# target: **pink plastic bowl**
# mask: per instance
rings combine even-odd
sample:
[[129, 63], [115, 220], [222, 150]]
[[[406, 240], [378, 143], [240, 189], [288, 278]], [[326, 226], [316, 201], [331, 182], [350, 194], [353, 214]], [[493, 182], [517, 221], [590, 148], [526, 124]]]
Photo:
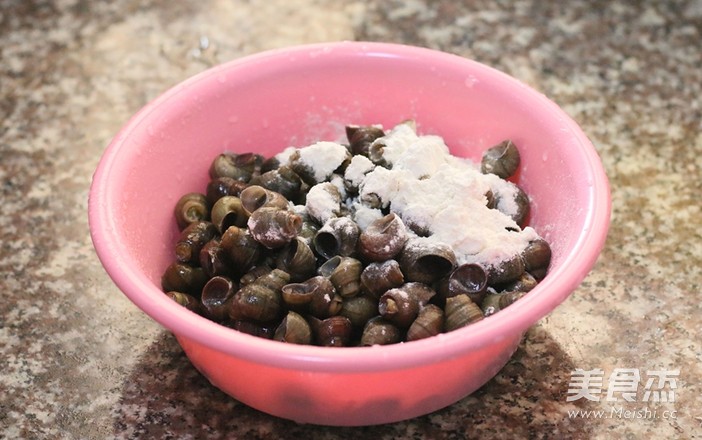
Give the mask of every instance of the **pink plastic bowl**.
[[[100, 260], [118, 287], [143, 311], [174, 333], [192, 363], [217, 387], [242, 402], [270, 414], [302, 422], [329, 425], [371, 425], [412, 418], [445, 407], [472, 393], [496, 374], [513, 354], [526, 330], [565, 299], [590, 271], [606, 239], [611, 205], [608, 182], [596, 151], [578, 126], [553, 103], [539, 93], [503, 73], [464, 58], [427, 49], [388, 44], [343, 42], [287, 48], [242, 58], [208, 70], [170, 89], [135, 115], [110, 143], [95, 173], [90, 193], [89, 216], [92, 238]], [[409, 118], [417, 120], [420, 133], [443, 136], [453, 154], [479, 160], [482, 150], [510, 137], [521, 150], [522, 163], [518, 181], [532, 198], [531, 225], [552, 244], [553, 257], [549, 275], [518, 304], [474, 325], [425, 340], [383, 347], [331, 348], [285, 344], [243, 334], [197, 316], [164, 296], [159, 286], [162, 273], [172, 260], [177, 231], [171, 210], [182, 193], [205, 190], [208, 166], [216, 154], [226, 151], [274, 154], [291, 145], [302, 146], [317, 140], [340, 140], [344, 125], [380, 123], [388, 127]]]

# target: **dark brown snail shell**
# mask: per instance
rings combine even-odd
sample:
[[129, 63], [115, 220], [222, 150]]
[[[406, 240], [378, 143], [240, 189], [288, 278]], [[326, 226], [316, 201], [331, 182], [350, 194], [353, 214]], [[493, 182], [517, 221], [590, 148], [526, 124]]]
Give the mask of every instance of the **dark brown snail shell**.
[[174, 291], [169, 291], [164, 294], [183, 307], [189, 310], [202, 316], [207, 316], [207, 313], [198, 299], [193, 296], [186, 293]]
[[385, 135], [385, 134], [382, 128], [377, 126], [369, 126], [347, 125], [345, 130], [350, 149], [352, 154], [357, 155], [359, 154], [364, 156], [368, 156], [368, 151], [369, 147], [373, 141]]
[[200, 266], [208, 277], [211, 277], [219, 275], [228, 275], [231, 273], [230, 262], [227, 257], [226, 252], [221, 245], [221, 240], [219, 237], [215, 237], [204, 245], [200, 252], [199, 259]]
[[283, 165], [278, 168], [267, 171], [260, 175], [251, 179], [250, 184], [260, 186], [272, 191], [278, 193], [288, 200], [294, 200], [299, 196], [302, 184], [302, 180], [290, 167]]
[[342, 307], [342, 298], [337, 294], [333, 285], [329, 279], [321, 276], [316, 276], [304, 281], [300, 283], [293, 283], [283, 286], [282, 291], [282, 298], [285, 304], [291, 309], [307, 313], [321, 319], [338, 314]]
[[358, 225], [348, 217], [336, 217], [328, 220], [317, 232], [313, 240], [314, 247], [318, 254], [327, 259], [337, 255], [344, 256], [350, 256], [355, 252], [360, 232]]
[[227, 277], [221, 276], [214, 276], [206, 283], [202, 290], [201, 301], [202, 305], [207, 311], [209, 316], [216, 321], [221, 321], [228, 317], [228, 302], [233, 296], [238, 289], [237, 285], [234, 281]]
[[438, 293], [444, 298], [465, 294], [473, 301], [479, 304], [486, 293], [488, 284], [488, 275], [484, 268], [480, 265], [472, 263], [468, 263], [457, 267], [449, 275], [438, 282], [437, 289]]
[[396, 214], [391, 213], [381, 218], [372, 221], [360, 235], [358, 242], [358, 250], [360, 255], [367, 260], [372, 261], [384, 261], [394, 258], [403, 248], [408, 239], [407, 231], [403, 222]]
[[232, 268], [236, 273], [243, 274], [253, 267], [261, 255], [262, 249], [261, 245], [257, 242], [247, 229], [231, 226], [223, 233], [220, 244], [226, 253], [227, 257], [232, 264]]
[[422, 339], [436, 335], [444, 331], [444, 312], [441, 308], [434, 304], [428, 304], [420, 309], [416, 319], [412, 323], [407, 331], [406, 340], [410, 341]]
[[339, 314], [348, 318], [351, 322], [354, 328], [363, 328], [363, 327], [367, 321], [378, 314], [378, 303], [376, 299], [363, 295], [357, 295], [357, 296], [344, 299]]
[[[507, 195], [499, 193], [494, 193], [495, 201], [495, 208], [506, 215], [510, 216], [513, 221], [518, 225], [523, 225], [530, 212], [530, 204], [528, 196], [521, 187], [507, 180], [506, 184], [513, 186], [514, 192]], [[505, 197], [509, 197], [513, 198], [513, 202], [508, 204], [511, 205], [516, 204], [517, 208], [516, 212], [513, 212], [505, 207], [503, 200]]]
[[269, 273], [258, 278], [254, 282], [243, 287], [236, 292], [229, 302], [229, 317], [234, 320], [250, 320], [258, 322], [268, 322], [273, 321], [278, 318], [282, 310], [281, 305], [282, 301], [281, 296], [281, 290], [283, 286], [289, 282], [289, 275], [282, 271], [275, 269]]
[[245, 210], [239, 197], [233, 196], [223, 196], [214, 203], [211, 212], [211, 221], [222, 234], [229, 226], [245, 227], [249, 216], [249, 213]]
[[199, 258], [201, 249], [212, 239], [217, 235], [217, 229], [213, 224], [207, 221], [200, 221], [189, 225], [181, 232], [175, 247], [176, 260], [182, 263], [194, 265], [199, 264]]
[[329, 278], [338, 293], [343, 297], [348, 297], [357, 295], [360, 290], [360, 275], [363, 268], [360, 261], [351, 257], [347, 257], [335, 256], [328, 260], [318, 269], [318, 273], [323, 276]]
[[294, 237], [278, 254], [276, 260], [276, 267], [290, 274], [291, 280], [295, 282], [305, 280], [315, 274], [316, 268], [316, 257], [311, 249], [304, 240], [299, 237]]
[[270, 208], [287, 209], [289, 206], [289, 201], [281, 194], [258, 185], [252, 185], [245, 188], [240, 195], [241, 203], [245, 211], [251, 214], [261, 208]]
[[295, 237], [301, 229], [302, 223], [301, 217], [291, 211], [272, 207], [263, 207], [255, 210], [250, 216], [247, 224], [250, 232], [254, 239], [265, 247], [271, 249], [283, 247]]
[[321, 320], [310, 316], [309, 322], [313, 332], [316, 344], [321, 346], [330, 347], [340, 347], [347, 346], [351, 340], [352, 332], [352, 326], [350, 320], [343, 316], [337, 315]]
[[456, 258], [453, 249], [449, 246], [442, 243], [430, 242], [425, 239], [414, 239], [408, 240], [399, 257], [400, 266], [404, 275], [407, 280], [431, 284], [435, 281], [443, 277], [452, 271], [456, 262]]
[[552, 254], [550, 246], [546, 240], [539, 238], [528, 243], [528, 244], [522, 253], [522, 258], [524, 262], [525, 270], [531, 272], [537, 269], [547, 268], [550, 263]]
[[505, 292], [486, 295], [480, 306], [485, 316], [490, 316], [511, 305], [524, 296], [527, 292], [513, 291], [507, 291]]
[[182, 230], [191, 224], [203, 221], [208, 220], [210, 213], [209, 204], [206, 197], [202, 194], [198, 193], [189, 193], [182, 196], [178, 201], [174, 209], [174, 213], [179, 229]]
[[428, 286], [424, 284], [416, 282], [408, 282], [399, 287], [388, 290], [380, 297], [378, 305], [378, 311], [383, 318], [401, 328], [406, 329], [416, 318], [421, 308], [435, 295], [435, 291]]
[[497, 285], [511, 282], [518, 279], [525, 272], [524, 263], [522, 258], [519, 254], [511, 257], [500, 262], [487, 267], [486, 270], [488, 277], [488, 285]]
[[511, 140], [506, 140], [488, 149], [483, 153], [481, 161], [481, 172], [485, 174], [491, 173], [496, 175], [503, 179], [511, 177], [518, 169], [520, 162], [520, 155], [518, 150]]
[[219, 177], [209, 181], [206, 188], [206, 198], [211, 207], [220, 198], [226, 196], [239, 196], [241, 192], [248, 184], [245, 182], [228, 177]]
[[278, 341], [297, 344], [310, 344], [312, 341], [312, 331], [310, 326], [306, 320], [299, 314], [293, 311], [289, 311], [286, 316], [275, 330], [273, 339]]
[[165, 292], [172, 291], [180, 292], [189, 294], [195, 297], [199, 297], [201, 293], [202, 288], [207, 281], [207, 277], [202, 268], [192, 266], [178, 262], [174, 262], [167, 267], [161, 279], [162, 290]]
[[389, 289], [401, 286], [405, 280], [399, 264], [396, 260], [389, 260], [382, 262], [373, 262], [367, 265], [361, 274], [360, 280], [363, 291], [377, 298]]
[[380, 316], [377, 316], [370, 319], [365, 325], [361, 336], [361, 340], [360, 344], [363, 346], [384, 345], [392, 344], [400, 342], [402, 339], [402, 333], [396, 326]]
[[229, 177], [241, 181], [248, 182], [260, 168], [263, 158], [259, 155], [252, 153], [234, 154], [236, 153], [223, 153], [215, 157], [209, 169], [209, 174], [212, 179], [220, 177]]
[[268, 324], [264, 324], [256, 322], [244, 320], [236, 320], [234, 321], [229, 321], [222, 323], [229, 327], [236, 330], [250, 335], [267, 339], [272, 339], [276, 328]]
[[469, 299], [467, 295], [458, 295], [458, 296], [447, 298], [445, 309], [445, 330], [449, 332], [482, 320], [484, 316], [483, 312], [479, 306]]
[[273, 268], [266, 264], [261, 264], [253, 267], [246, 272], [239, 280], [240, 287], [253, 283], [256, 279], [271, 272]]
[[527, 272], [524, 272], [518, 279], [511, 282], [506, 285], [500, 286], [502, 290], [507, 291], [512, 291], [529, 292], [539, 283], [534, 276]]

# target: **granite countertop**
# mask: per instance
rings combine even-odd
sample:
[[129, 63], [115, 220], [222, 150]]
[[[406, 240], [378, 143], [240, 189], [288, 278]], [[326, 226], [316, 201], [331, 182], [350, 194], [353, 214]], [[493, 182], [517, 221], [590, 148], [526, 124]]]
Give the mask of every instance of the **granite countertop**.
[[[345, 2], [327, 0], [263, 1], [38, 1], [0, 0], [0, 243], [0, 438], [230, 438], [253, 439], [306, 438], [458, 439], [463, 438], [702, 438], [702, 312], [699, 295], [702, 278], [702, 68], [702, 0], [569, 2], [524, 0], [511, 2], [410, 0]], [[560, 104], [582, 127], [598, 149], [611, 182], [613, 201], [612, 223], [606, 247], [590, 275], [566, 302], [527, 333], [514, 357], [496, 377], [472, 395], [443, 410], [402, 423], [358, 428], [306, 426], [268, 416], [237, 402], [212, 387], [189, 363], [174, 338], [127, 300], [107, 277], [92, 248], [87, 225], [87, 196], [92, 174], [108, 141], [135, 111], [172, 85], [215, 64], [266, 49], [302, 43], [340, 40], [368, 40], [405, 43], [445, 50], [489, 64], [527, 82]], [[578, 368], [600, 378], [601, 394], [569, 401], [572, 372]], [[640, 375], [630, 403], [616, 386], [626, 373]], [[655, 382], [659, 370], [668, 381]]]

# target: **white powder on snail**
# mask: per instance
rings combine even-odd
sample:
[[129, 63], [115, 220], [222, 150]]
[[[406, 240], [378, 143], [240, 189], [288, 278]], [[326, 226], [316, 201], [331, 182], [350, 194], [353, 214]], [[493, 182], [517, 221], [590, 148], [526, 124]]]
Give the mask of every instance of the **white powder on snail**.
[[300, 161], [313, 171], [316, 182], [322, 182], [328, 179], [332, 174], [343, 162], [348, 156], [348, 151], [346, 147], [336, 142], [322, 141], [303, 148], [299, 149], [300, 157]]
[[[376, 202], [394, 212], [411, 228], [427, 232], [428, 236], [421, 241], [450, 245], [455, 253], [458, 264], [477, 263], [488, 266], [497, 264], [522, 252], [528, 243], [539, 236], [532, 227], [521, 228], [509, 217], [517, 212], [518, 207], [515, 200], [517, 186], [492, 174], [481, 174], [478, 164], [451, 155], [441, 136], [417, 136], [413, 124], [403, 123], [396, 126], [384, 136], [374, 141], [373, 146], [382, 147], [382, 157], [388, 164], [388, 168], [376, 166], [365, 156], [354, 155], [342, 178], [360, 190], [357, 196], [347, 197], [343, 204], [363, 232], [373, 220], [383, 217], [383, 212], [370, 204]], [[299, 148], [300, 157], [313, 171], [319, 182], [329, 178], [347, 156], [347, 148], [335, 142], [319, 142], [308, 147]], [[340, 214], [341, 204], [331, 195], [316, 184], [308, 193], [306, 207], [308, 214], [322, 223]], [[497, 209], [488, 209], [486, 194], [490, 190], [498, 199]], [[338, 188], [341, 183], [339, 178], [333, 183]]]
[[331, 218], [336, 217], [340, 214], [341, 210], [340, 200], [325, 187], [329, 182], [323, 182], [316, 185], [312, 186], [307, 194], [305, 206], [308, 215], [323, 224]]

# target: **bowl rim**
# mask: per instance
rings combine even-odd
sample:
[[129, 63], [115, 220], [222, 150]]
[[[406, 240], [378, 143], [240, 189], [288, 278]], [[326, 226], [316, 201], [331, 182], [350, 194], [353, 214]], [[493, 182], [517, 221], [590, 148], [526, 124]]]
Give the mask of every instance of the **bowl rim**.
[[[609, 183], [600, 159], [593, 145], [574, 120], [546, 96], [517, 79], [489, 66], [461, 56], [428, 48], [391, 43], [341, 41], [343, 42], [306, 44], [269, 50], [229, 61], [201, 72], [170, 88], [133, 115], [114, 137], [105, 150], [93, 176], [88, 199], [88, 216], [91, 238], [99, 259], [112, 280], [131, 301], [156, 321], [176, 335], [230, 355], [258, 363], [290, 369], [313, 371], [364, 372], [414, 367], [457, 357], [490, 344], [522, 336], [527, 329], [549, 313], [572, 293], [592, 268], [604, 245], [610, 223], [611, 201]], [[385, 346], [332, 348], [282, 343], [241, 333], [199, 316], [180, 306], [164, 295], [155, 295], [154, 291], [163, 292], [138, 269], [137, 265], [123, 257], [125, 251], [114, 237], [117, 226], [110, 210], [113, 198], [110, 193], [111, 170], [119, 160], [120, 151], [132, 132], [160, 108], [186, 90], [191, 90], [212, 79], [222, 72], [248, 68], [284, 57], [309, 55], [321, 51], [347, 56], [394, 57], [432, 62], [439, 66], [463, 67], [490, 75], [494, 81], [516, 87], [551, 116], [560, 120], [572, 134], [572, 148], [577, 148], [584, 161], [589, 186], [585, 225], [574, 245], [554, 273], [550, 273], [532, 292], [520, 300], [521, 307], [508, 308], [500, 312], [500, 319], [486, 319], [467, 327], [422, 340]]]

